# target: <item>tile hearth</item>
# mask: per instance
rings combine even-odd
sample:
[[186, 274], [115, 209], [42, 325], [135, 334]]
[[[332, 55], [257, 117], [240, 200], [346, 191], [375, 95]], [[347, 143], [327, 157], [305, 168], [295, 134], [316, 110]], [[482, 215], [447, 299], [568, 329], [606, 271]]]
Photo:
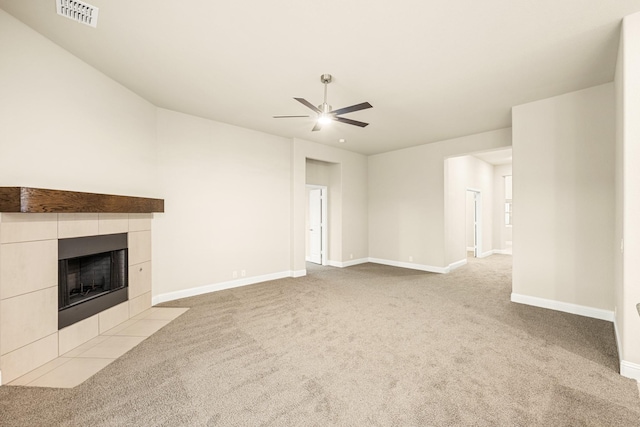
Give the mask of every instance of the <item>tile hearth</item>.
[[188, 310], [188, 308], [168, 308], [152, 307], [81, 345], [63, 354], [59, 357], [36, 369], [8, 383], [9, 386], [32, 386], [39, 387], [72, 388], [82, 383], [105, 367], [152, 335]]

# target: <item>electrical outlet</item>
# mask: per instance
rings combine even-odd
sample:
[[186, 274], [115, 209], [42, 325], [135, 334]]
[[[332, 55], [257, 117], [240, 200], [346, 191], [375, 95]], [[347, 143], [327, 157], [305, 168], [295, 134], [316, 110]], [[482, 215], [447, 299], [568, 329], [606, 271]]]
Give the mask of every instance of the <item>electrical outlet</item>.
[[241, 270], [241, 277], [245, 277], [246, 276], [246, 272], [245, 270]]
[[413, 256], [409, 256], [409, 262], [413, 262]]
[[237, 278], [238, 276], [237, 271], [233, 271], [232, 276], [233, 278]]
[[353, 259], [353, 255], [352, 252], [350, 255], [350, 259]]

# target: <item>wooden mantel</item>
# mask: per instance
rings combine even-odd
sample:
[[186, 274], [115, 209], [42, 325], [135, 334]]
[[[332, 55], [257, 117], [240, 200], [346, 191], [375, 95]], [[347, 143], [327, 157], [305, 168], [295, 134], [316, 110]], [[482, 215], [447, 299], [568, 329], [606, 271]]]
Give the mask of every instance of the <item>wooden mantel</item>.
[[0, 212], [33, 213], [143, 213], [164, 212], [164, 199], [158, 199], [89, 193], [32, 188], [26, 187], [0, 187]]

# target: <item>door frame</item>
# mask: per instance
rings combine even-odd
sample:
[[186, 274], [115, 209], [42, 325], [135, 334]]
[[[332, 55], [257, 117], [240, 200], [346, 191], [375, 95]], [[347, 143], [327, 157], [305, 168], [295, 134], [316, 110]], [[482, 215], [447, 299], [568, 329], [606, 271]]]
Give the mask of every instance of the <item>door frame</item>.
[[[321, 234], [321, 265], [325, 266], [328, 265], [328, 229], [329, 225], [328, 216], [328, 187], [322, 185], [306, 184], [306, 189], [321, 189], [321, 219], [322, 217], [321, 226], [322, 231]], [[309, 230], [305, 230], [305, 239], [308, 239]], [[309, 202], [306, 206], [307, 212], [309, 209]]]
[[[482, 191], [479, 189], [467, 187], [465, 192], [470, 192], [474, 194], [474, 205], [473, 203], [474, 211], [474, 257], [481, 258], [483, 253], [482, 250]], [[465, 206], [466, 209], [466, 203]]]

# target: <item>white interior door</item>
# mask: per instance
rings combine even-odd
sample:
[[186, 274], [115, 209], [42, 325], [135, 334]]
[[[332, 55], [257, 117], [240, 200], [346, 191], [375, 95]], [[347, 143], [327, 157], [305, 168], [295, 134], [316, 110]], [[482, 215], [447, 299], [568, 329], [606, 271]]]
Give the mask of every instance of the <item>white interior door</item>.
[[479, 239], [478, 216], [479, 212], [478, 205], [478, 201], [479, 193], [474, 192], [473, 215], [473, 225], [474, 247], [474, 257], [479, 257], [480, 253], [479, 248]]
[[466, 205], [470, 208], [472, 220], [473, 248], [474, 257], [482, 257], [482, 214], [481, 192], [478, 190], [467, 189], [468, 200], [471, 202]]
[[465, 236], [466, 252], [475, 252], [475, 208], [474, 193], [470, 191], [466, 191], [466, 199], [465, 204], [466, 208], [465, 217]]
[[323, 232], [323, 189], [319, 188], [310, 189], [309, 196], [309, 261], [318, 264], [322, 264]]

